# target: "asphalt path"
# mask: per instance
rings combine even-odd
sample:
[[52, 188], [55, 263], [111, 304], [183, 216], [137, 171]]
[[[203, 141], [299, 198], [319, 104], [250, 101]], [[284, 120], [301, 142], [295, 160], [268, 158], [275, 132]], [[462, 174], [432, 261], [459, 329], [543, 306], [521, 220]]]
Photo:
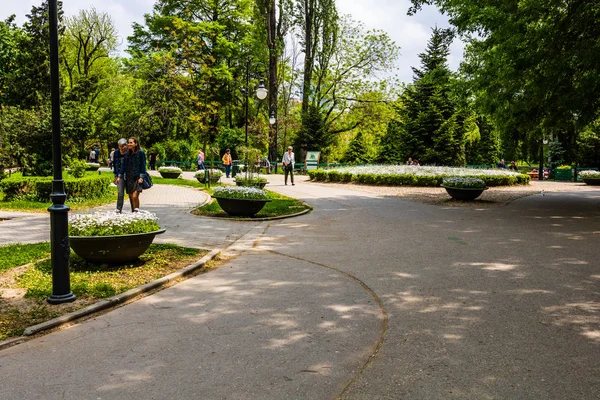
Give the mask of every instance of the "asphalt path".
[[435, 206], [354, 191], [350, 188], [306, 183], [298, 176], [296, 186], [283, 186], [280, 176], [271, 176], [271, 189], [308, 201], [315, 211], [299, 218], [248, 224], [235, 237], [223, 235], [215, 242], [232, 243], [223, 253], [231, 257], [222, 267], [88, 321], [0, 351], [1, 398], [79, 399], [84, 398], [128, 399], [132, 398], [277, 399], [593, 399], [600, 398], [600, 268], [597, 260], [600, 232], [600, 192], [554, 193], [523, 198], [504, 206], [481, 209]]

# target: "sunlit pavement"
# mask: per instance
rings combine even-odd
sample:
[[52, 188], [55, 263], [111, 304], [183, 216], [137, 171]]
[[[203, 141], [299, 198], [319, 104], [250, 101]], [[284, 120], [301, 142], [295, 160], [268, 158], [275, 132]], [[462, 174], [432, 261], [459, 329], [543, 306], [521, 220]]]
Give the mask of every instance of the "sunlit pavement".
[[[362, 193], [343, 187], [311, 184], [296, 176], [296, 186], [283, 186], [283, 176], [271, 175], [272, 189], [308, 201], [316, 209], [299, 218], [259, 223], [234, 222], [244, 231], [224, 253], [234, 255], [223, 267], [73, 327], [0, 351], [0, 366], [5, 384], [0, 387], [0, 398], [89, 398], [318, 399], [342, 397], [356, 399], [541, 399], [599, 398], [600, 315], [598, 249], [600, 210], [600, 192], [555, 193], [524, 198], [502, 207], [480, 209], [439, 207]], [[209, 219], [197, 219], [198, 230]]]

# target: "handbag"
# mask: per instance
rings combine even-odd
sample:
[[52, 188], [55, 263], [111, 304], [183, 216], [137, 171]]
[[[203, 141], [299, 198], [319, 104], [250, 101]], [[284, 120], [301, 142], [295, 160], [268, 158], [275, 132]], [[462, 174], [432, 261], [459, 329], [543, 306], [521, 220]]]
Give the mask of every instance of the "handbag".
[[153, 183], [150, 175], [146, 173], [143, 179], [142, 185], [142, 189], [148, 189], [152, 187]]

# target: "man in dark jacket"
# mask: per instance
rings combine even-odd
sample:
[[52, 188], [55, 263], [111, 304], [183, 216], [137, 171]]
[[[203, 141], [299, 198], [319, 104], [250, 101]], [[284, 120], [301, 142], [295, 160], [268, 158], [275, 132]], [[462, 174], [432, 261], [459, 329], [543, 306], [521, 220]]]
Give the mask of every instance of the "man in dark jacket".
[[118, 188], [118, 196], [116, 212], [121, 213], [123, 208], [125, 187], [125, 179], [121, 179], [117, 182], [121, 165], [124, 156], [127, 152], [127, 139], [121, 138], [118, 142], [118, 148], [114, 151], [113, 156], [113, 171], [115, 179], [115, 183]]

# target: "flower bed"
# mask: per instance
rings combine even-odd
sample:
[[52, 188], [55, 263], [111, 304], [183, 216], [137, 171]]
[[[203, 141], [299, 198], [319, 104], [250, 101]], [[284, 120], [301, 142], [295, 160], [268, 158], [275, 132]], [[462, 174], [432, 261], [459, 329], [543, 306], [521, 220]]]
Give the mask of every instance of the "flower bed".
[[70, 235], [69, 239], [70, 245], [74, 252], [86, 261], [94, 263], [106, 263], [115, 264], [134, 261], [148, 249], [157, 234], [162, 234], [165, 230], [159, 227], [156, 215], [141, 211], [133, 214], [122, 214], [114, 212], [102, 212], [85, 215], [71, 215], [69, 222]]
[[445, 178], [459, 177], [464, 178], [476, 178], [484, 181], [486, 186], [502, 186], [520, 184], [528, 184], [531, 178], [527, 175], [500, 169], [478, 169], [443, 167], [422, 167], [398, 165], [382, 166], [342, 167], [328, 170], [320, 169], [307, 171], [311, 179], [315, 181], [344, 182], [353, 182], [371, 185], [404, 186], [440, 186]]
[[[219, 180], [223, 174], [221, 170], [215, 169], [209, 169], [207, 170], [209, 173], [211, 182], [215, 183], [219, 181]], [[194, 176], [198, 181], [202, 183], [206, 183], [206, 171], [204, 170], [198, 170], [195, 174]]]
[[158, 171], [164, 179], [165, 178], [177, 179], [182, 173], [183, 172], [181, 168], [175, 167], [159, 167]]
[[468, 189], [481, 189], [486, 188], [486, 184], [482, 179], [474, 178], [443, 178], [443, 186], [446, 187]]
[[584, 179], [600, 179], [600, 171], [588, 170], [583, 170], [585, 171], [581, 171], [578, 173], [581, 178]]
[[131, 214], [123, 214], [115, 212], [97, 212], [93, 214], [70, 214], [69, 219], [69, 232], [70, 236], [108, 236], [134, 234], [145, 233], [156, 231], [160, 229], [156, 215], [145, 211], [141, 211]]
[[213, 197], [218, 198], [242, 199], [251, 200], [264, 200], [269, 199], [265, 191], [261, 189], [253, 187], [237, 186], [223, 186], [221, 187], [216, 187], [213, 192]]

